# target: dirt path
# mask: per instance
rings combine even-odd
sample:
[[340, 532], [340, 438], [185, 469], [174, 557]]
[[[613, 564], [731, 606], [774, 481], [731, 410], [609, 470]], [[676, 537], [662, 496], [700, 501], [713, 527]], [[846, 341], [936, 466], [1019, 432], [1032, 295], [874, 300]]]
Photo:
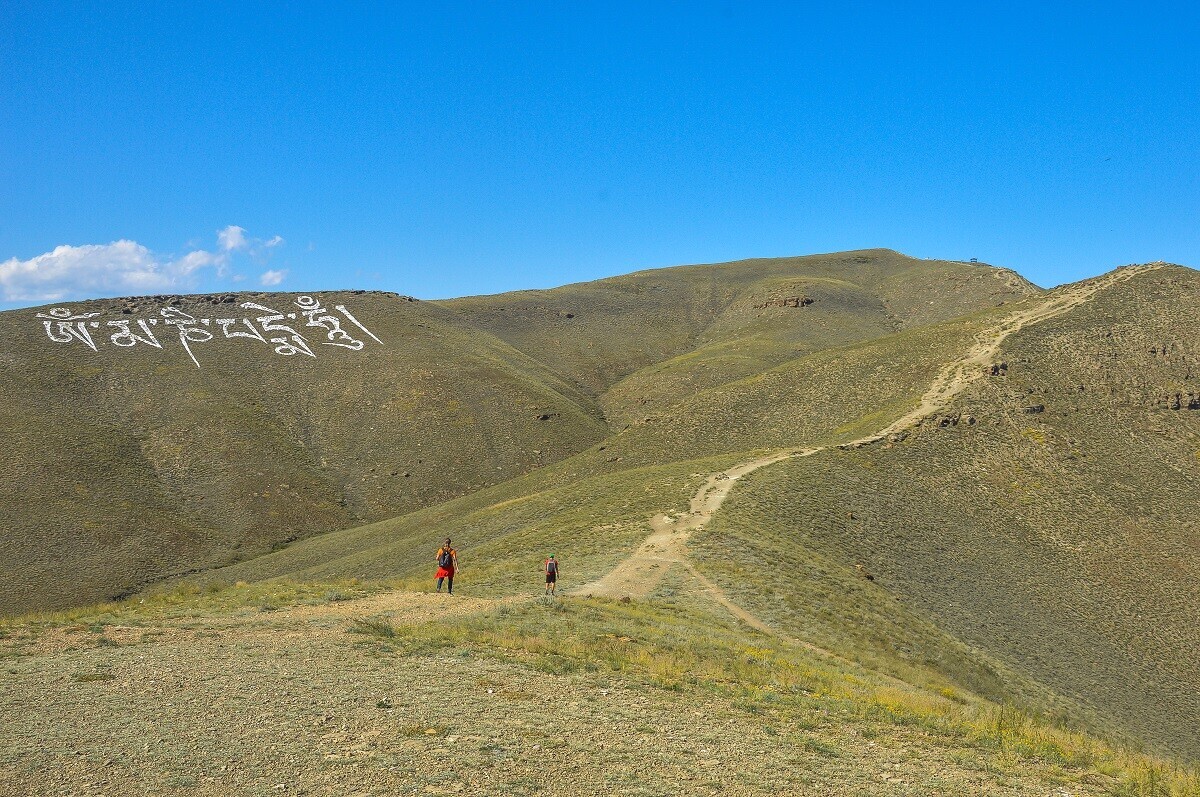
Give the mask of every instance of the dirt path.
[[1102, 290], [1142, 273], [1160, 268], [1158, 264], [1123, 267], [1103, 276], [1057, 289], [1032, 306], [1019, 310], [1001, 321], [998, 325], [981, 333], [972, 347], [962, 357], [943, 368], [917, 406], [885, 428], [876, 433], [844, 445], [843, 447], [857, 447], [884, 439], [889, 435], [913, 427], [920, 421], [947, 407], [951, 400], [970, 384], [984, 375], [986, 369], [998, 355], [1000, 347], [1009, 336], [1037, 323], [1060, 315], [1085, 303]]
[[[924, 419], [944, 409], [969, 385], [984, 375], [1008, 337], [1027, 327], [1060, 315], [1085, 303], [1101, 290], [1160, 266], [1144, 265], [1126, 267], [1097, 278], [1055, 290], [1030, 306], [1019, 309], [979, 335], [974, 345], [961, 356], [941, 369], [928, 389], [914, 408], [880, 430], [849, 442], [816, 447], [781, 450], [752, 459], [710, 476], [692, 498], [687, 512], [679, 516], [658, 515], [651, 519], [652, 532], [634, 552], [601, 578], [572, 590], [572, 594], [641, 598], [651, 594], [672, 566], [680, 566], [689, 572], [702, 590], [740, 620], [763, 632], [779, 635], [758, 618], [735, 603], [714, 583], [698, 572], [688, 559], [686, 545], [692, 534], [703, 527], [720, 507], [738, 479], [761, 468], [794, 457], [807, 457], [832, 448], [855, 448], [879, 441], [915, 426]], [[800, 640], [791, 640], [798, 644], [810, 646]]]

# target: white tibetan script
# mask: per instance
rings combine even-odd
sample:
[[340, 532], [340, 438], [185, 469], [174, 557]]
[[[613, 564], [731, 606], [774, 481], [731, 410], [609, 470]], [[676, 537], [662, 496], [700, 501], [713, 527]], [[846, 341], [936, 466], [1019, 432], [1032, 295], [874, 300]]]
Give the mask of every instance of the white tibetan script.
[[293, 307], [281, 310], [253, 302], [244, 302], [239, 307], [254, 312], [243, 318], [199, 318], [177, 307], [161, 308], [158, 317], [99, 321], [100, 312], [74, 313], [63, 306], [36, 314], [51, 341], [64, 345], [79, 343], [95, 352], [106, 343], [123, 349], [144, 346], [163, 349], [161, 338], [169, 340], [177, 339], [196, 367], [201, 367], [196, 352], [216, 339], [248, 339], [270, 347], [279, 355], [289, 357], [298, 355], [315, 358], [320, 346], [333, 346], [360, 352], [367, 344], [367, 338], [382, 346], [382, 341], [340, 303], [327, 310], [319, 299], [309, 296], [298, 296]]

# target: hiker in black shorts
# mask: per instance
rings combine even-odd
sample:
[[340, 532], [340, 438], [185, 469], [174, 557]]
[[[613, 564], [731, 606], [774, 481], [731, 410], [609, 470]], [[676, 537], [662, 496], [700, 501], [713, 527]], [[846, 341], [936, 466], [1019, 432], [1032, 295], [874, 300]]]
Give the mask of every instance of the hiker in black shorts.
[[556, 595], [556, 582], [559, 566], [555, 556], [551, 555], [546, 561], [545, 566], [546, 590], [546, 594], [552, 596]]

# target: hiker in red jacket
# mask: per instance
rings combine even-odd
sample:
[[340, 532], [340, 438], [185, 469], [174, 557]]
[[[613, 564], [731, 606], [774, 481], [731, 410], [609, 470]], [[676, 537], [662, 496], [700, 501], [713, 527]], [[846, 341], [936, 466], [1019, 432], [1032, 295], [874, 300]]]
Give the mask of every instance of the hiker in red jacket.
[[442, 588], [443, 580], [447, 582], [448, 594], [452, 595], [454, 575], [458, 571], [457, 552], [451, 545], [451, 538], [446, 538], [444, 544], [438, 551], [436, 557], [438, 568], [435, 576], [436, 580], [436, 590], [440, 593]]

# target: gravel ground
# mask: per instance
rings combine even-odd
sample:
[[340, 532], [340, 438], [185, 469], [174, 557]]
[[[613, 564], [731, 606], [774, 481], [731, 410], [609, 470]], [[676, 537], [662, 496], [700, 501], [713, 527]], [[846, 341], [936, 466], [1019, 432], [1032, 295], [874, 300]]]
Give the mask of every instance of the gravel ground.
[[1051, 785], [1030, 772], [1004, 776], [972, 749], [947, 747], [916, 729], [892, 727], [885, 737], [864, 738], [854, 724], [832, 716], [796, 718], [751, 712], [727, 699], [696, 690], [668, 691], [601, 674], [557, 675], [470, 652], [402, 657], [384, 650], [379, 641], [346, 632], [355, 617], [384, 615], [406, 623], [446, 621], [493, 606], [493, 602], [413, 593], [394, 593], [358, 601], [199, 621], [169, 621], [154, 627], [58, 630], [27, 639], [18, 634], [0, 641], [0, 795], [378, 795], [405, 794], [586, 795], [784, 794], [909, 795], [1077, 795], [1103, 792]]

